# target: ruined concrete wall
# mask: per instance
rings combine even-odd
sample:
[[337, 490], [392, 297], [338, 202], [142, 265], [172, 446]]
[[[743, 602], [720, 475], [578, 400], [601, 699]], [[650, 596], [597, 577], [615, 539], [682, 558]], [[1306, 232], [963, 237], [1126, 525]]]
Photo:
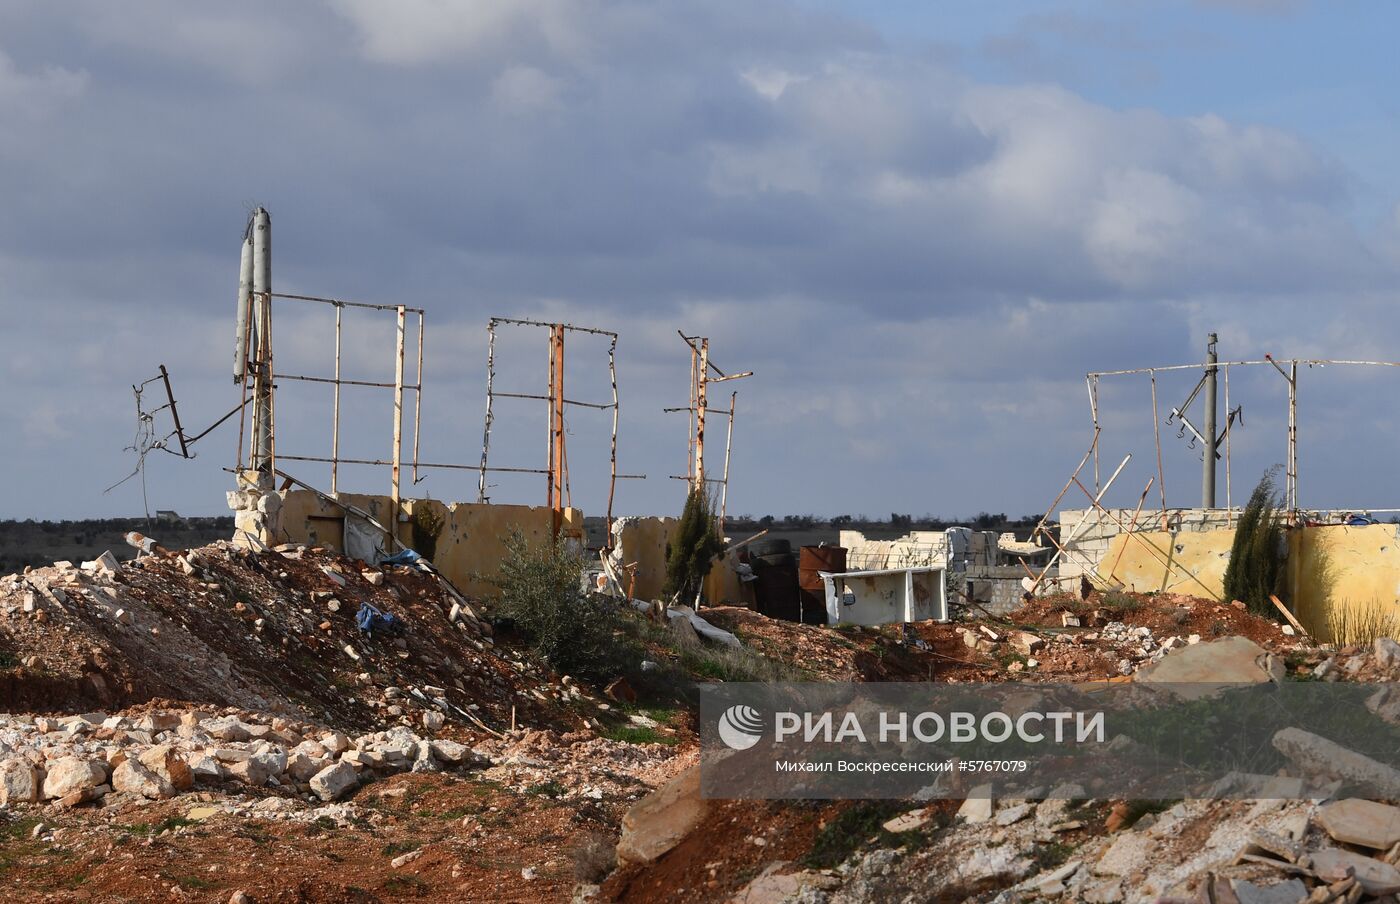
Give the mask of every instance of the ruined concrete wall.
[[[1286, 600], [1308, 631], [1323, 640], [1333, 640], [1328, 622], [1348, 620], [1354, 623], [1381, 616], [1400, 619], [1400, 526], [1387, 524], [1362, 526], [1335, 525], [1299, 528], [1289, 532], [1287, 578], [1289, 593]], [[1335, 638], [1345, 642], [1352, 638]]]
[[965, 596], [975, 600], [982, 608], [995, 615], [1006, 615], [1023, 605], [1025, 589], [1023, 582], [1027, 577], [1026, 570], [1019, 565], [997, 565], [993, 566], [970, 566], [960, 573], [949, 573], [946, 577], [950, 602], [956, 604], [965, 602]]
[[1134, 519], [1134, 511], [1130, 509], [1110, 510], [1105, 514], [1092, 509], [1060, 511], [1060, 542], [1065, 545], [1065, 553], [1059, 560], [1058, 573], [1061, 578], [1076, 578], [1083, 574], [1096, 575], [1114, 539], [1126, 529], [1177, 534], [1230, 529], [1239, 516], [1239, 509], [1169, 509], [1164, 517], [1160, 510], [1140, 512]]
[[[652, 600], [661, 598], [666, 578], [666, 560], [668, 545], [679, 523], [678, 519], [669, 517], [625, 517], [615, 519], [613, 537], [615, 549], [614, 561], [626, 565], [635, 564], [635, 581], [632, 586], [632, 596], [637, 599]], [[733, 557], [726, 557], [716, 562], [704, 584], [704, 598], [713, 605], [724, 604], [752, 606], [752, 595], [741, 584], [733, 566]], [[628, 580], [618, 571], [624, 582]]]
[[1235, 529], [1214, 530], [1169, 532], [1148, 530], [1118, 535], [1110, 541], [1106, 552], [1097, 567], [1097, 575], [1109, 585], [1120, 585], [1135, 592], [1170, 592], [1224, 600], [1224, 574], [1228, 565]]
[[[414, 547], [413, 522], [415, 511], [430, 510], [442, 524], [433, 549], [418, 550], [429, 557], [442, 573], [465, 593], [475, 596], [494, 596], [496, 589], [486, 578], [495, 577], [505, 552], [505, 539], [517, 529], [532, 543], [546, 542], [551, 535], [553, 513], [548, 507], [469, 503], [444, 503], [434, 500], [403, 500], [396, 512], [389, 496], [341, 493], [340, 501], [366, 512], [378, 522], [392, 529], [401, 544]], [[309, 491], [293, 490], [264, 494], [249, 492], [230, 494], [230, 505], [236, 504], [236, 542], [249, 543], [245, 531], [267, 545], [294, 543], [326, 547], [344, 552], [355, 546], [354, 537], [347, 537], [347, 517], [344, 508]], [[575, 508], [564, 511], [562, 536], [582, 541], [583, 513]], [[350, 516], [351, 527], [364, 527], [362, 519]], [[391, 546], [384, 537], [382, 548]]]

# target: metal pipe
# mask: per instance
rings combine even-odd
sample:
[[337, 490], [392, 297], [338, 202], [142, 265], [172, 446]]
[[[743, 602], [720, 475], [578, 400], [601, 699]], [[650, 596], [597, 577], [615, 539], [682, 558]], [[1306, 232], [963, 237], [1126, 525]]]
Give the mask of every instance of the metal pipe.
[[610, 460], [610, 478], [606, 517], [606, 526], [607, 532], [604, 547], [610, 549], [612, 540], [612, 516], [617, 476], [617, 439], [620, 407], [615, 362], [615, 355], [617, 344], [617, 336], [611, 338], [608, 355], [609, 371], [612, 393], [612, 414]]
[[726, 443], [721, 490], [720, 508], [718, 520], [718, 529], [722, 538], [723, 535], [727, 504], [727, 491], [729, 479], [729, 471], [737, 392], [732, 392], [728, 416], [728, 423], [726, 437]]
[[257, 322], [258, 344], [256, 360], [257, 367], [255, 389], [253, 470], [259, 471], [259, 487], [270, 490], [273, 482], [273, 395], [271, 331], [271, 237], [270, 216], [267, 210], [259, 206], [253, 213], [253, 292], [257, 299]]
[[1205, 409], [1203, 429], [1204, 443], [1202, 487], [1202, 507], [1206, 509], [1215, 509], [1216, 493], [1217, 393], [1217, 334], [1213, 332], [1208, 335], [1208, 342], [1205, 375]]
[[333, 417], [330, 493], [333, 497], [337, 494], [339, 442], [341, 384], [342, 322], [342, 307], [338, 304], [335, 308]]
[[251, 294], [253, 287], [253, 245], [250, 228], [246, 230], [241, 249], [236, 329], [235, 353], [233, 377], [235, 383], [242, 383], [246, 375], [249, 321], [251, 314]]
[[488, 321], [488, 342], [486, 398], [486, 406], [482, 452], [480, 466], [478, 503], [487, 503], [486, 488], [486, 479], [489, 444], [493, 415], [492, 407], [493, 397], [494, 369], [495, 320]]
[[396, 341], [392, 460], [391, 477], [391, 514], [395, 525], [399, 516], [402, 431], [403, 396], [404, 389], [403, 378], [405, 355], [405, 307], [399, 306], [396, 313]]
[[704, 446], [707, 403], [707, 391], [709, 360], [708, 355], [708, 338], [702, 338], [700, 342], [696, 406], [695, 474], [697, 491], [704, 489], [705, 474], [704, 463]]
[[419, 467], [419, 452], [421, 409], [421, 398], [423, 379], [424, 347], [424, 334], [425, 328], [424, 315], [421, 311], [418, 315], [417, 356], [416, 383], [414, 388], [415, 402], [413, 444], [413, 462], [412, 481], [415, 486], [420, 480], [418, 475]]
[[1160, 421], [1156, 385], [1156, 376], [1155, 371], [1150, 371], [1153, 422], [1157, 464], [1159, 493], [1161, 497], [1162, 513], [1165, 529], [1165, 520], [1167, 516], [1167, 509], [1162, 451], [1160, 440]]
[[1232, 526], [1233, 517], [1232, 494], [1232, 475], [1231, 456], [1232, 410], [1230, 406], [1229, 375], [1229, 366], [1225, 365], [1223, 375], [1223, 385], [1225, 409], [1227, 416], [1224, 440], [1225, 452], [1225, 470], [1227, 529]]
[[[1100, 432], [1098, 401], [1097, 376], [1091, 374], [1085, 378], [1090, 400], [1092, 423], [1096, 440]], [[1091, 448], [1093, 455], [1093, 465], [1094, 483], [1096, 492], [1099, 488], [1099, 449], [1096, 441]]]

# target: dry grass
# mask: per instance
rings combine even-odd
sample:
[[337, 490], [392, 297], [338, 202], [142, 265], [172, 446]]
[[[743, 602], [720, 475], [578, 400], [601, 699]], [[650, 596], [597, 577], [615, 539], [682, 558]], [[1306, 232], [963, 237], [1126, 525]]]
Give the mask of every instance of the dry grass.
[[1372, 599], [1367, 603], [1354, 606], [1347, 599], [1330, 605], [1319, 640], [1342, 644], [1369, 644], [1379, 637], [1400, 637], [1400, 608], [1393, 603]]

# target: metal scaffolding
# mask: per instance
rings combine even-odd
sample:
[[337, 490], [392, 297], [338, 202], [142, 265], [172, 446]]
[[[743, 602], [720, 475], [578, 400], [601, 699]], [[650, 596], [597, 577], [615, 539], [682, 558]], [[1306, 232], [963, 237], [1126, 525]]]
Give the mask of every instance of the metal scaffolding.
[[[672, 475], [671, 479], [686, 480], [693, 490], [707, 489], [709, 483], [717, 484], [720, 488], [718, 527], [722, 535], [726, 511], [730, 461], [737, 392], [732, 392], [728, 410], [710, 408], [708, 402], [708, 385], [753, 376], [752, 371], [727, 375], [712, 363], [709, 357], [709, 337], [689, 336], [678, 330], [679, 334], [691, 350], [690, 385], [690, 397], [688, 406], [664, 408], [665, 412], [689, 412], [687, 474], [683, 475]], [[718, 480], [706, 477], [704, 455], [706, 417], [710, 412], [727, 417], [727, 427], [723, 476]]]
[[[616, 369], [617, 334], [610, 331], [568, 324], [511, 318], [493, 317], [488, 321], [487, 394], [482, 450], [478, 473], [478, 502], [489, 502], [487, 473], [543, 474], [546, 478], [546, 501], [554, 513], [554, 526], [556, 534], [561, 525], [564, 508], [572, 505], [567, 453], [565, 422], [566, 409], [570, 406], [611, 412], [610, 465], [606, 518], [610, 537], [616, 482], [622, 479], [644, 479], [645, 475], [619, 474], [617, 467], [617, 437], [620, 407]], [[546, 466], [542, 468], [489, 466], [489, 451], [497, 398], [546, 401], [548, 413]], [[500, 392], [495, 388], [497, 328], [502, 325], [548, 329], [547, 393]], [[565, 396], [565, 338], [570, 332], [604, 337], [609, 340], [607, 361], [612, 401], [604, 403], [588, 402], [570, 399]]]

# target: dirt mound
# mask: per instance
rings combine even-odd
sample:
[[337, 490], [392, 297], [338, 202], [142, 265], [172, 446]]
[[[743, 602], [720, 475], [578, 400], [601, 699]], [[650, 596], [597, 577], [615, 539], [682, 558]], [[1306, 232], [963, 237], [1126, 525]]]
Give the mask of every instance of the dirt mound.
[[1273, 651], [1296, 644], [1300, 637], [1286, 635], [1280, 622], [1254, 614], [1233, 605], [1186, 595], [1167, 593], [1152, 594], [1120, 593], [1105, 595], [1095, 592], [1085, 601], [1071, 595], [1059, 595], [1035, 599], [1010, 614], [1007, 619], [1016, 624], [1061, 627], [1065, 613], [1081, 618], [1085, 630], [1092, 630], [1094, 613], [1101, 621], [1117, 621], [1132, 627], [1148, 627], [1156, 636], [1187, 635], [1196, 634], [1206, 640], [1227, 636], [1245, 637]]
[[[453, 721], [501, 730], [514, 724], [577, 727], [587, 719], [569, 706], [586, 692], [557, 683], [548, 670], [495, 644], [490, 627], [434, 575], [410, 566], [375, 568], [317, 549], [252, 552], [223, 542], [179, 555], [153, 555], [113, 567], [76, 568], [67, 562], [0, 580], [0, 670], [0, 706], [13, 710], [77, 712], [84, 708], [130, 706], [156, 697], [294, 716], [350, 729], [414, 722], [433, 711]], [[356, 626], [356, 613], [366, 604], [397, 619], [396, 629], [364, 633]]]

